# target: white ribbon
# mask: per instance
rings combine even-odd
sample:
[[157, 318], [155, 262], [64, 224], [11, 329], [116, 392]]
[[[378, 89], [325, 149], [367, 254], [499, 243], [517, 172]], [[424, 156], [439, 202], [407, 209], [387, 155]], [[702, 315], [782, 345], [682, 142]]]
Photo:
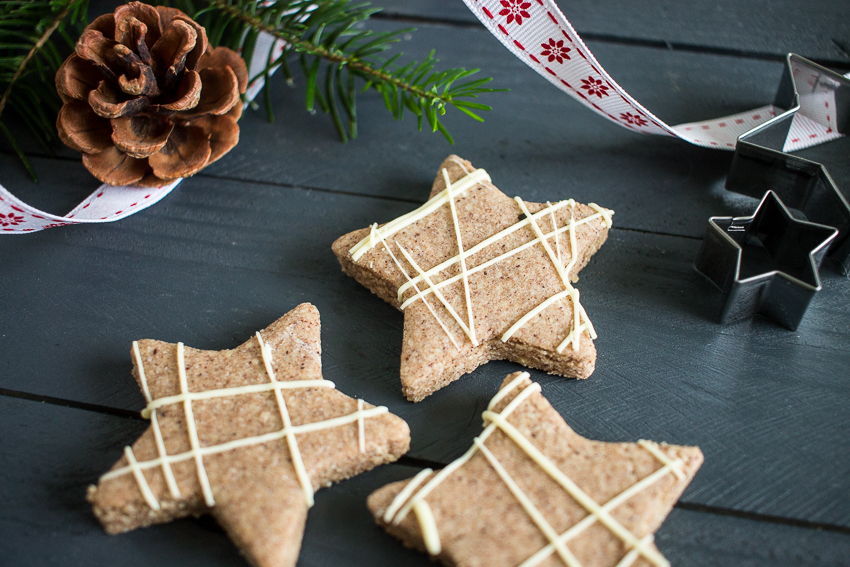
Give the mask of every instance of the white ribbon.
[[[0, 184], [0, 234], [23, 234], [63, 225], [114, 222], [136, 213], [158, 202], [170, 193], [183, 179], [178, 179], [168, 184], [154, 189], [134, 186], [112, 186], [104, 184], [66, 215], [62, 216], [46, 213], [21, 201]], [[257, 75], [265, 70], [269, 62], [279, 57], [282, 52], [284, 44], [269, 34], [261, 33], [258, 37], [248, 72], [249, 77]], [[249, 101], [256, 97], [264, 85], [264, 77], [259, 77], [248, 85], [246, 95]]]
[[[771, 104], [745, 112], [716, 119], [671, 126], [660, 120], [623, 90], [601, 66], [564, 16], [553, 0], [464, 0], [467, 6], [510, 51], [557, 87], [601, 116], [635, 132], [671, 136], [707, 148], [733, 150], [739, 136], [786, 112]], [[163, 199], [181, 180], [159, 188], [115, 187], [104, 184], [66, 216], [51, 215], [23, 203], [0, 185], [0, 234], [21, 234], [69, 224], [112, 222], [136, 213]], [[834, 90], [827, 88], [805, 94], [804, 109], [795, 114], [784, 148], [785, 152], [798, 150], [841, 137], [836, 126]], [[268, 48], [275, 42], [273, 57], [278, 57], [284, 46], [268, 34], [260, 34], [250, 66], [249, 76], [256, 75], [266, 69]], [[263, 84], [262, 76], [249, 86], [247, 96], [250, 101], [259, 93]], [[805, 67], [790, 60], [796, 80], [804, 80]]]
[[[710, 120], [670, 126], [659, 119], [622, 89], [600, 65], [553, 0], [464, 0], [465, 4], [479, 19], [511, 52], [554, 85], [598, 114], [621, 126], [640, 133], [672, 136], [700, 146], [733, 151], [738, 137], [786, 111], [771, 104], [738, 114]], [[816, 111], [796, 113], [784, 149], [788, 152], [819, 144], [843, 136], [836, 129], [834, 89], [816, 90], [807, 96], [806, 107]], [[791, 60], [796, 79], [801, 80], [797, 73], [805, 71], [803, 66], [794, 67], [796, 62]]]

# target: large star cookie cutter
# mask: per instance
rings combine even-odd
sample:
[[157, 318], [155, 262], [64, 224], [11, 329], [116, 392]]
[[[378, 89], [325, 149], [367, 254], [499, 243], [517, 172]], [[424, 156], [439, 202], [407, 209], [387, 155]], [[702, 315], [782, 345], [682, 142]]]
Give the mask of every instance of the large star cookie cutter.
[[768, 190], [752, 217], [710, 217], [706, 234], [695, 264], [695, 269], [721, 289], [719, 319], [721, 323], [737, 321], [760, 313], [769, 317], [791, 330], [796, 330], [816, 293], [822, 289], [818, 269], [830, 245], [840, 233], [837, 228], [795, 219], [776, 193]]
[[814, 151], [817, 162], [788, 153], [811, 147], [824, 141], [842, 138], [850, 131], [850, 79], [794, 54], [789, 54], [784, 75], [774, 105], [788, 109], [762, 125], [740, 136], [725, 189], [757, 198], [772, 190], [786, 205], [803, 213], [809, 221], [837, 228], [838, 234], [827, 254], [836, 261], [842, 274], [850, 275], [850, 204], [838, 186], [850, 191], [850, 158], [845, 144], [827, 144]]

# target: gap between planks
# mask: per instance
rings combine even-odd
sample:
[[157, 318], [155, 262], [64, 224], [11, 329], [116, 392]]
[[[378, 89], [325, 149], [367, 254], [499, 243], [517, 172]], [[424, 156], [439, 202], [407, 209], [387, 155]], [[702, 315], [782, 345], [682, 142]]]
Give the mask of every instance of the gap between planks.
[[[207, 173], [198, 173], [193, 178], [204, 178], [236, 183], [245, 183], [269, 187], [277, 187], [308, 192], [314, 192], [363, 198], [420, 205], [422, 203], [421, 199], [406, 198], [333, 189], [292, 184], [263, 180], [253, 180], [230, 176], [226, 176]], [[692, 240], [702, 240], [703, 236], [694, 236], [626, 227], [612, 226], [610, 230], [666, 237], [681, 238]], [[57, 156], [36, 153], [32, 153], [27, 156], [43, 159], [55, 159], [67, 162], [79, 162], [78, 158], [73, 157]], [[0, 148], [0, 154], [15, 155], [13, 151]]]
[[[680, 509], [695, 512], [750, 520], [783, 525], [808, 529], [812, 529], [850, 535], [850, 527], [840, 526], [784, 517], [738, 510], [714, 506], [679, 501], [673, 507]], [[4, 388], [0, 388], [0, 395], [29, 401], [37, 403], [45, 403], [58, 406], [110, 415], [117, 417], [139, 421], [145, 421], [139, 412], [53, 397], [33, 394]], [[437, 469], [443, 468], [448, 464], [436, 461], [403, 455], [392, 464], [407, 466], [422, 469], [426, 468]]]
[[[674, 41], [634, 38], [609, 34], [576, 30], [576, 32], [583, 40], [620, 45], [628, 45], [668, 51], [675, 51], [747, 59], [775, 62], [786, 62], [786, 55], [738, 49], [706, 46]], [[428, 25], [438, 25], [468, 29], [473, 28], [483, 28], [478, 21], [469, 21], [460, 19], [417, 16], [379, 12], [370, 17], [375, 20]], [[809, 58], [819, 65], [845, 71], [850, 70], [850, 65], [845, 61], [821, 58]], [[833, 39], [832, 42], [844, 52], [844, 46]]]

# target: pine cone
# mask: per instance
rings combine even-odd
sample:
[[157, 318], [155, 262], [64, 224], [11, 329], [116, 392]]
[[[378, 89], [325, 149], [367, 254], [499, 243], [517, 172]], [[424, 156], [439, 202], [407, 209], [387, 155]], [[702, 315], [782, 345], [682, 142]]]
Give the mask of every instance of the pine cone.
[[247, 87], [247, 68], [241, 57], [227, 47], [210, 48], [204, 28], [178, 9], [132, 2], [96, 19], [84, 30], [76, 45], [76, 51], [63, 63], [56, 76], [57, 90], [64, 103], [57, 120], [58, 134], [65, 144], [83, 153], [83, 164], [98, 179], [111, 185], [160, 186], [178, 178], [191, 176], [226, 153], [238, 142], [239, 132], [237, 121], [243, 111], [240, 95]]

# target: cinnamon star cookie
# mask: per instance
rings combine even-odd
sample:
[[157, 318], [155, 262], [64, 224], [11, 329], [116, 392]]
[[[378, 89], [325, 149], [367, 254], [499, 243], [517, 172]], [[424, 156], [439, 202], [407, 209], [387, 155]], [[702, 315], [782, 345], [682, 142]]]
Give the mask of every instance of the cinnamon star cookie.
[[491, 183], [489, 174], [454, 155], [442, 162], [428, 202], [419, 208], [384, 225], [365, 228], [340, 237], [332, 246], [344, 272], [405, 313], [400, 375], [404, 395], [417, 402], [489, 360], [505, 359], [567, 377], [586, 378], [595, 370], [596, 352], [592, 341], [597, 335], [581, 303], [578, 290], [573, 285], [579, 272], [607, 238], [613, 212], [593, 204], [583, 205], [571, 200], [542, 204], [509, 198]]
[[395, 460], [408, 450], [410, 440], [408, 424], [382, 407], [375, 407], [335, 391], [333, 383], [322, 379], [319, 312], [305, 302], [234, 350], [205, 351], [153, 340], [133, 342], [134, 375], [148, 402], [142, 415], [152, 420], [149, 428], [87, 494], [95, 513], [110, 535], [191, 515], [212, 514], [252, 564], [261, 567], [293, 567], [297, 560], [307, 514], [315, 490]]
[[573, 432], [524, 372], [509, 375], [483, 415], [486, 427], [467, 453], [440, 471], [424, 470], [409, 481], [396, 482], [379, 489], [368, 498], [368, 506], [379, 524], [407, 545], [429, 553], [446, 565], [461, 567], [550, 567], [665, 566], [670, 565], [653, 544], [653, 535], [704, 460], [699, 448], [659, 444], [647, 440], [634, 443], [611, 443], [588, 440]]

